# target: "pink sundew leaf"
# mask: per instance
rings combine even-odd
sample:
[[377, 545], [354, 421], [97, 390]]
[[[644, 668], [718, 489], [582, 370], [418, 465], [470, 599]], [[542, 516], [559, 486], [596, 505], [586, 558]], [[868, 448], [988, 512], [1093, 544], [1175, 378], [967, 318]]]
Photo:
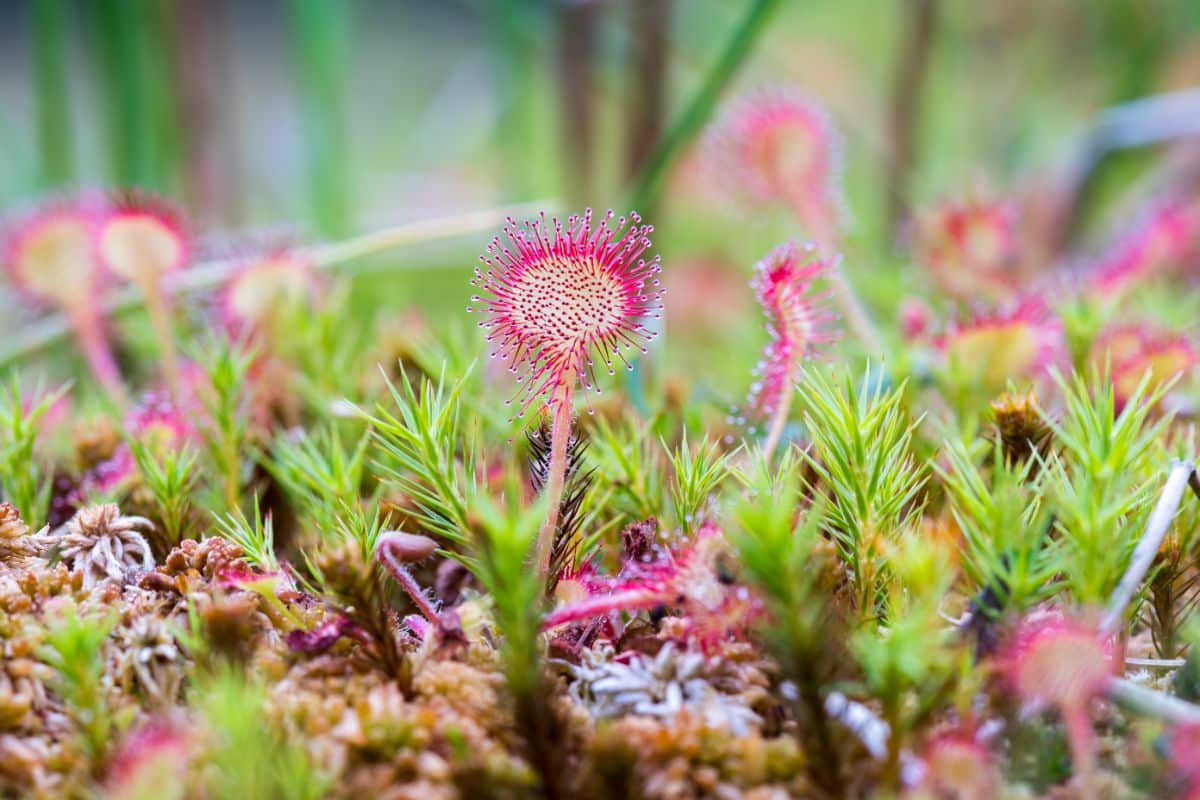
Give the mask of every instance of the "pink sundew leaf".
[[1012, 202], [975, 193], [965, 198], [945, 201], [927, 210], [918, 217], [914, 245], [917, 260], [946, 292], [957, 298], [970, 299], [985, 295], [998, 299], [1009, 296], [1019, 288], [1014, 271], [1018, 260], [1016, 212]]
[[157, 199], [139, 194], [129, 194], [117, 199], [96, 229], [96, 250], [106, 269], [115, 276], [144, 286], [157, 284], [168, 275], [184, 267], [189, 259], [190, 243], [180, 218], [175, 211]]
[[1102, 331], [1093, 342], [1091, 354], [1093, 363], [1101, 373], [1106, 366], [1109, 370], [1118, 413], [1148, 375], [1152, 388], [1178, 377], [1190, 374], [1200, 360], [1200, 353], [1187, 336], [1147, 324], [1131, 323], [1111, 326]]
[[663, 291], [657, 277], [660, 267], [658, 256], [646, 261], [652, 229], [635, 214], [615, 219], [611, 210], [595, 225], [591, 210], [565, 221], [540, 219], [520, 224], [510, 219], [502, 235], [492, 241], [472, 282], [481, 292], [468, 310], [484, 312], [486, 319], [479, 323], [493, 347], [491, 355], [504, 361], [522, 384], [518, 416], [540, 397], [550, 404], [557, 402], [558, 390], [580, 381], [586, 389], [594, 387], [597, 362], [612, 373], [617, 362], [628, 364], [627, 354], [641, 350], [657, 334], [642, 321], [661, 317]]
[[1094, 266], [1089, 282], [1094, 291], [1102, 296], [1112, 297], [1132, 286], [1161, 274], [1168, 269], [1181, 266], [1181, 262], [1195, 255], [1200, 248], [1200, 205], [1168, 202], [1151, 209], [1135, 226], [1112, 246], [1109, 252]]
[[825, 243], [831, 242], [844, 214], [840, 192], [842, 156], [840, 139], [830, 117], [819, 104], [794, 87], [778, 86], [764, 88], [734, 101], [716, 124], [713, 137], [714, 151], [713, 166], [738, 194], [759, 205], [786, 207], [796, 215], [806, 234]]
[[756, 372], [757, 379], [751, 390], [748, 405], [758, 416], [767, 417], [774, 412], [787, 384], [796, 380], [803, 359], [812, 355], [816, 347], [833, 339], [829, 326], [833, 316], [824, 309], [825, 294], [815, 290], [815, 282], [827, 272], [828, 263], [819, 259], [811, 248], [803, 249], [790, 242], [776, 248], [757, 264], [751, 286], [765, 313], [770, 338]]

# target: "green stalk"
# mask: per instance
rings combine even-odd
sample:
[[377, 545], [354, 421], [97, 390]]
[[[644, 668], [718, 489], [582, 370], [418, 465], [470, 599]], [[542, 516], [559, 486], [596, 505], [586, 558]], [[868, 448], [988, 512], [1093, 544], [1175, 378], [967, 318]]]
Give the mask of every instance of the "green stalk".
[[147, 134], [150, 138], [149, 157], [155, 182], [160, 190], [166, 190], [173, 180], [177, 180], [182, 168], [183, 151], [181, 137], [176, 71], [190, 66], [177, 64], [172, 55], [175, 48], [175, 28], [176, 0], [154, 0], [146, 3], [139, 31], [140, 62], [148, 74], [144, 75], [146, 96], [149, 102], [146, 121], [151, 127]]
[[340, 0], [290, 0], [291, 16], [298, 82], [303, 104], [310, 163], [309, 171], [312, 211], [319, 232], [324, 235], [345, 234], [350, 224], [349, 167], [345, 129], [345, 85], [349, 6]]
[[563, 3], [557, 12], [559, 28], [558, 80], [561, 99], [560, 110], [564, 140], [564, 162], [575, 164], [575, 169], [567, 170], [565, 190], [574, 207], [586, 205], [593, 192], [596, 108], [595, 73], [597, 10], [591, 3]]
[[34, 76], [36, 91], [36, 117], [41, 183], [47, 187], [61, 185], [72, 180], [75, 169], [67, 79], [66, 38], [66, 0], [34, 0], [32, 11], [32, 19], [34, 42]]
[[[746, 59], [774, 13], [781, 4], [781, 0], [753, 0], [740, 23], [733, 31], [717, 61], [678, 118], [645, 158], [643, 171], [632, 191], [629, 208], [637, 211], [648, 219], [653, 219], [661, 185], [670, 168], [711, 117], [723, 92]], [[626, 376], [626, 390], [634, 399], [642, 395], [647, 375], [640, 362], [635, 362], [634, 367]], [[657, 362], [666, 357], [667, 350], [665, 341], [659, 342]], [[660, 338], [665, 340], [665, 330], [659, 328]]]
[[499, 160], [504, 184], [520, 198], [532, 197], [537, 182], [530, 177], [530, 144], [536, 140], [535, 121], [537, 117], [535, 105], [538, 95], [536, 84], [537, 64], [537, 51], [532, 42], [537, 40], [531, 33], [539, 23], [531, 0], [488, 0], [487, 5], [489, 28], [494, 32], [497, 84], [500, 100], [500, 112], [496, 133], [499, 149], [507, 156]]
[[657, 144], [646, 160], [644, 170], [632, 193], [632, 207], [648, 218], [659, 193], [663, 179], [671, 166], [710, 118], [721, 95], [745, 60], [775, 11], [781, 6], [781, 0], [754, 0], [745, 15], [728, 40], [725, 48], [696, 93], [667, 133]]
[[110, 173], [117, 184], [161, 189], [157, 175], [151, 90], [152, 72], [148, 64], [145, 19], [141, 10], [132, 4], [113, 0], [98, 0], [92, 4], [86, 4], [94, 15], [92, 28], [95, 32], [94, 40], [99, 52], [107, 88], [107, 105], [110, 114], [108, 135], [110, 140], [112, 164]]

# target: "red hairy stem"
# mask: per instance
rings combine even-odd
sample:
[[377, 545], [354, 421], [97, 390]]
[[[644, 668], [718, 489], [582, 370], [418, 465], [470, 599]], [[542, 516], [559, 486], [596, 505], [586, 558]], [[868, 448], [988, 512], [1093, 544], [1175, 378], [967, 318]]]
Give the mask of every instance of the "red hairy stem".
[[437, 610], [432, 602], [425, 594], [420, 586], [394, 551], [390, 542], [382, 540], [376, 548], [376, 554], [382, 564], [386, 567], [393, 577], [410, 598], [424, 617], [433, 625], [440, 628], [442, 624]]
[[764, 461], [769, 462], [777, 445], [781, 439], [787, 420], [795, 385], [795, 375], [790, 375], [781, 388], [779, 397], [772, 415], [771, 424], [762, 447]]
[[108, 394], [121, 405], [125, 405], [128, 398], [126, 388], [112, 354], [103, 327], [103, 321], [94, 308], [84, 303], [73, 309], [69, 309], [67, 318], [74, 332], [91, 371], [96, 379]]
[[549, 567], [558, 521], [568, 459], [568, 449], [571, 432], [572, 400], [574, 380], [572, 379], [563, 383], [552, 406], [553, 412], [550, 458], [544, 495], [549, 505], [546, 518], [539, 531], [536, 547], [538, 574], [544, 578], [548, 577]]
[[569, 623], [587, 619], [592, 619], [616, 611], [635, 611], [651, 608], [662, 602], [663, 592], [652, 588], [635, 588], [592, 597], [586, 600], [557, 609], [544, 618], [542, 628], [548, 630]]
[[871, 357], [881, 359], [884, 355], [883, 345], [869, 314], [858, 295], [844, 274], [839, 260], [835, 259], [830, 262], [828, 276], [833, 295], [846, 321], [847, 326]]
[[177, 351], [170, 322], [170, 311], [160, 283], [149, 281], [141, 287], [147, 302], [147, 310], [158, 346], [160, 362], [166, 387], [173, 403], [178, 405], [181, 399], [181, 381], [179, 372]]
[[1096, 742], [1091, 720], [1088, 715], [1086, 706], [1077, 708], [1073, 707], [1060, 709], [1066, 729], [1075, 773], [1079, 779], [1081, 789], [1086, 797], [1091, 783], [1094, 766]]

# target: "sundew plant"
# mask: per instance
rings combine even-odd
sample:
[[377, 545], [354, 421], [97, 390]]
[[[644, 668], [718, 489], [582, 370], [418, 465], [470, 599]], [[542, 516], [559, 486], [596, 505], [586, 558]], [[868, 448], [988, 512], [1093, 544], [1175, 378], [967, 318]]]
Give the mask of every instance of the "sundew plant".
[[29, 124], [0, 125], [0, 364], [0, 798], [498, 798], [687, 800], [1089, 798], [1200, 798], [1200, 341], [1200, 124], [1199, 17], [1184, 0], [1074, 4], [785, 3], [780, 0], [410, 4], [293, 0], [272, 6], [178, 2], [81, 4], [30, 0], [0, 26], [0, 50], [30, 57], [0, 73], [0, 105]]

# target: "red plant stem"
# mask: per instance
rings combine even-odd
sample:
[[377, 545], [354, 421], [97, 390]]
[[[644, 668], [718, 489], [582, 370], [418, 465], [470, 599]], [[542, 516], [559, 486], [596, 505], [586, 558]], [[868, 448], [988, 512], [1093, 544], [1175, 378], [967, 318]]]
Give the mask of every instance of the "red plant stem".
[[553, 411], [550, 458], [548, 474], [544, 489], [544, 496], [548, 504], [547, 516], [539, 531], [536, 546], [536, 560], [539, 576], [548, 577], [549, 564], [556, 532], [568, 458], [568, 447], [571, 434], [573, 388], [575, 377], [573, 373], [567, 373], [551, 404]]
[[872, 321], [862, 302], [844, 274], [839, 259], [830, 263], [827, 274], [834, 297], [846, 321], [848, 328], [859, 341], [861, 345], [871, 358], [882, 359], [884, 355], [883, 345]]
[[1060, 713], [1066, 728], [1075, 774], [1079, 777], [1080, 786], [1086, 797], [1094, 767], [1095, 736], [1090, 718], [1088, 717], [1086, 705], [1082, 707], [1061, 708]]
[[663, 593], [647, 588], [620, 590], [607, 595], [596, 596], [555, 610], [543, 619], [542, 630], [548, 630], [567, 623], [596, 618], [614, 611], [634, 611], [651, 608], [663, 601]]
[[795, 385], [795, 375], [789, 375], [783, 386], [771, 419], [770, 427], [762, 448], [764, 462], [769, 462], [776, 447], [781, 439], [787, 421]]
[[160, 281], [147, 281], [141, 286], [147, 302], [147, 310], [158, 344], [160, 360], [164, 379], [173, 404], [179, 405], [181, 390], [176, 347], [170, 323], [170, 314]]
[[391, 543], [384, 541], [376, 548], [377, 556], [414, 603], [422, 615], [434, 626], [440, 628], [441, 624], [437, 610], [403, 563], [396, 556], [391, 549]]
[[67, 309], [67, 318], [91, 371], [98, 382], [112, 398], [123, 406], [127, 399], [126, 388], [109, 347], [102, 319], [95, 309], [82, 303], [77, 309]]

